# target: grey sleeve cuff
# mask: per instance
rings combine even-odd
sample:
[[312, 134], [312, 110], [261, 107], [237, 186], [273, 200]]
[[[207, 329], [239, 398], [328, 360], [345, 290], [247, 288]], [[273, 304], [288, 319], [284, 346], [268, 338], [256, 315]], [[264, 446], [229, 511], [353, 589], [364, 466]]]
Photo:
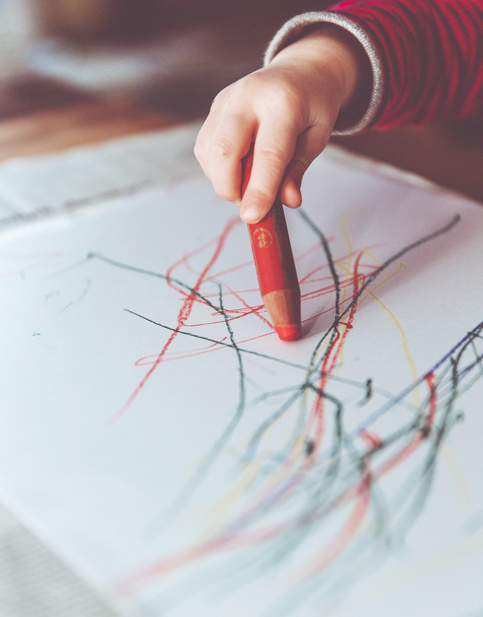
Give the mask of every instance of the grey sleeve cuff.
[[347, 135], [361, 131], [371, 125], [382, 99], [384, 79], [380, 57], [370, 38], [360, 25], [345, 16], [335, 12], [309, 12], [296, 16], [284, 24], [271, 41], [265, 53], [264, 60], [264, 66], [268, 65], [276, 54], [284, 47], [291, 43], [294, 38], [298, 36], [305, 27], [318, 23], [331, 23], [340, 26], [353, 34], [364, 48], [370, 60], [373, 77], [373, 86], [369, 104], [363, 115], [355, 122], [348, 126], [338, 128], [336, 123], [333, 133], [335, 135]]

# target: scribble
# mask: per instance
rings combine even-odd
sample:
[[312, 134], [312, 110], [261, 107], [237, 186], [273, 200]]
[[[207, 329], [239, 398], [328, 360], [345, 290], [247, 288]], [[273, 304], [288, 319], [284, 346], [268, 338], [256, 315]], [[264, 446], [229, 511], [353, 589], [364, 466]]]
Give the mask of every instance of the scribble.
[[[125, 575], [115, 583], [120, 594], [133, 593], [187, 567], [192, 595], [213, 584], [229, 590], [278, 569], [303, 547], [306, 555], [276, 604], [268, 609], [267, 615], [291, 615], [308, 599], [351, 583], [366, 561], [384, 560], [390, 548], [401, 543], [418, 517], [430, 495], [442, 445], [449, 432], [463, 419], [456, 402], [483, 375], [482, 322], [469, 331], [442, 357], [399, 392], [390, 392], [369, 375], [362, 381], [348, 379], [342, 374], [344, 347], [351, 336], [359, 306], [376, 281], [407, 254], [451, 231], [460, 219], [456, 215], [446, 225], [404, 247], [379, 265], [364, 259], [364, 249], [352, 250], [346, 257], [347, 267], [339, 272], [330, 242], [303, 211], [300, 218], [317, 239], [330, 274], [322, 275], [320, 265], [301, 279], [303, 300], [330, 294], [334, 298], [331, 324], [316, 342], [305, 365], [250, 349], [248, 341], [238, 340], [232, 324], [251, 315], [266, 323], [266, 336], [273, 332], [265, 318], [262, 305], [251, 303], [224, 281], [225, 272], [215, 272], [216, 262], [238, 221], [230, 220], [219, 236], [201, 247], [212, 252], [200, 272], [189, 261], [203, 252], [199, 247], [162, 273], [146, 270], [94, 253], [87, 256], [108, 266], [161, 280], [183, 299], [176, 323], [168, 324], [125, 307], [127, 313], [167, 332], [168, 339], [159, 354], [138, 364], [149, 369], [112, 421], [117, 423], [129, 411], [148, 379], [152, 379], [164, 362], [210, 353], [232, 351], [238, 376], [238, 395], [233, 414], [172, 504], [152, 521], [148, 531], [155, 536], [188, 506], [196, 493], [203, 490], [211, 471], [232, 441], [246, 410], [259, 409], [260, 422], [232, 465], [231, 485], [244, 485], [211, 529], [196, 543]], [[273, 392], [260, 385], [244, 364], [247, 356], [262, 360], [268, 366], [286, 365], [292, 368], [295, 382]], [[224, 555], [223, 565], [208, 567], [205, 575], [191, 574], [188, 567], [212, 555]], [[174, 583], [161, 592], [166, 610], [186, 597]], [[188, 337], [203, 345], [178, 355], [171, 349], [176, 337]], [[387, 480], [395, 470], [408, 468], [406, 479], [395, 492], [387, 490]], [[224, 336], [212, 337], [197, 332], [198, 325], [223, 324]], [[205, 306], [208, 317], [204, 324], [189, 323], [194, 305]], [[182, 280], [175, 272], [183, 265], [196, 278], [193, 285]], [[214, 510], [227, 500], [223, 494], [212, 497]], [[392, 428], [388, 430], [382, 419], [392, 412]]]

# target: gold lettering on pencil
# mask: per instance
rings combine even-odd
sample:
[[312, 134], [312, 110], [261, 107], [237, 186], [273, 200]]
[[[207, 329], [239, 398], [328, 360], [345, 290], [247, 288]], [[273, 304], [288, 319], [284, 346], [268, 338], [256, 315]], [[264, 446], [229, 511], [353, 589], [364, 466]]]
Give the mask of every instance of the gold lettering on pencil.
[[261, 227], [255, 229], [253, 235], [254, 241], [259, 248], [266, 248], [271, 245], [273, 241], [272, 236], [269, 231]]

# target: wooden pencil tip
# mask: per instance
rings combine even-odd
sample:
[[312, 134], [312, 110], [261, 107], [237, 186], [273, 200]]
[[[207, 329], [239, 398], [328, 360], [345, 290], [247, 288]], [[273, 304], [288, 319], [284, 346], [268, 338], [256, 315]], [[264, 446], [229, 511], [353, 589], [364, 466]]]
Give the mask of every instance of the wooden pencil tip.
[[300, 338], [301, 334], [301, 326], [298, 324], [292, 324], [290, 325], [285, 324], [281, 325], [276, 325], [275, 329], [280, 339], [284, 341], [294, 341]]
[[263, 295], [262, 298], [269, 316], [280, 339], [284, 341], [294, 341], [300, 338], [301, 334], [300, 295], [299, 287], [294, 288], [284, 289], [269, 292]]

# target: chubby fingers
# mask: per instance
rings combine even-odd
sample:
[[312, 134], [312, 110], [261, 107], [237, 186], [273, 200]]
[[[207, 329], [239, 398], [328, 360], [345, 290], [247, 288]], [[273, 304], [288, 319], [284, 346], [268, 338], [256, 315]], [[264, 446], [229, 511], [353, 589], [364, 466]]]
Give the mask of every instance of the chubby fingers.
[[331, 133], [331, 125], [326, 125], [316, 124], [306, 129], [298, 138], [294, 154], [286, 169], [286, 171], [279, 190], [279, 197], [284, 204], [292, 208], [299, 208], [302, 202], [302, 197], [300, 189], [303, 177], [309, 166], [315, 159], [325, 148], [329, 140]]
[[195, 154], [204, 172], [210, 179], [217, 194], [224, 199], [240, 205], [240, 197], [242, 173], [241, 160], [247, 153], [253, 140], [253, 136], [257, 129], [258, 121], [250, 105], [241, 105], [237, 102], [233, 103], [229, 88], [218, 95], [213, 104], [209, 115], [202, 127], [198, 136], [195, 147]]
[[[212, 182], [215, 190], [222, 198], [239, 205], [241, 218], [247, 223], [256, 223], [267, 214], [278, 195], [283, 203], [292, 208], [300, 207], [302, 199], [300, 189], [303, 175], [313, 161], [327, 145], [331, 132], [331, 124], [319, 123], [308, 127], [299, 134], [300, 128], [294, 120], [292, 115], [284, 110], [257, 114], [251, 106], [245, 106], [242, 111], [228, 106], [224, 108], [222, 103], [213, 109], [202, 128], [198, 137], [195, 152], [203, 169]], [[250, 181], [241, 200], [242, 160], [249, 150], [253, 140], [255, 143]]]
[[297, 131], [289, 116], [273, 113], [270, 117], [265, 118], [260, 122], [255, 140], [251, 177], [242, 199], [240, 215], [245, 222], [252, 224], [258, 222], [268, 213], [276, 198], [287, 167], [294, 153], [297, 139]]
[[[207, 120], [198, 137], [195, 153], [204, 171], [211, 181], [216, 192], [224, 199], [240, 205], [240, 217], [247, 223], [256, 223], [267, 214], [276, 198], [287, 167], [292, 158], [297, 141], [297, 131], [287, 116], [258, 117], [255, 113], [245, 109], [244, 114], [233, 111], [223, 114], [221, 118], [216, 116], [216, 111]], [[255, 142], [251, 175], [250, 180], [241, 200], [242, 168], [242, 160], [248, 152], [253, 141]]]
[[[204, 171], [211, 181], [216, 192], [223, 198], [241, 206], [240, 213], [242, 219], [248, 223], [256, 223], [267, 214], [276, 198], [287, 167], [294, 153], [300, 128], [298, 116], [288, 102], [289, 97], [280, 94], [281, 87], [273, 88], [259, 82], [259, 76], [252, 75], [222, 91], [215, 100], [209, 115], [200, 132], [195, 147], [195, 153]], [[242, 160], [249, 150], [252, 142], [255, 142], [251, 178], [241, 200]]]

